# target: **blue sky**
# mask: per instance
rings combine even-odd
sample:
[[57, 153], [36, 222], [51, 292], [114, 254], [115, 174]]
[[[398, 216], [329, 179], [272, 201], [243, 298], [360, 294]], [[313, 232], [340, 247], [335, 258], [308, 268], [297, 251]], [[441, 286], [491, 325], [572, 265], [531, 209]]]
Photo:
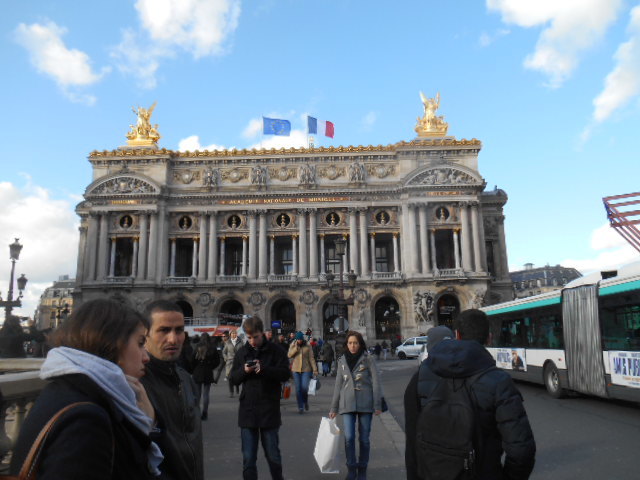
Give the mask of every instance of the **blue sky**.
[[[572, 265], [584, 272], [638, 259], [638, 254], [607, 227], [601, 197], [639, 191], [636, 145], [640, 115], [640, 3], [621, 0], [504, 0], [406, 1], [204, 0], [114, 0], [81, 5], [71, 0], [4, 1], [0, 21], [0, 55], [5, 66], [0, 81], [2, 172], [0, 179], [0, 247], [19, 237], [24, 247], [17, 269], [31, 280], [22, 314], [31, 314], [44, 287], [61, 274], [75, 274], [78, 222], [73, 210], [91, 179], [89, 152], [123, 146], [129, 124], [136, 120], [130, 108], [159, 102], [151, 119], [160, 126], [160, 146], [170, 149], [243, 148], [260, 145], [259, 120], [262, 115], [291, 119], [292, 137], [264, 137], [262, 146], [298, 146], [304, 143], [305, 114], [334, 122], [336, 138], [318, 140], [323, 145], [384, 145], [415, 138], [415, 120], [422, 112], [419, 91], [431, 97], [441, 92], [440, 111], [449, 123], [449, 134], [459, 139], [479, 138], [483, 143], [479, 164], [489, 189], [496, 185], [510, 195], [505, 211], [509, 262], [513, 270], [527, 263]], [[10, 262], [0, 262], [0, 291], [5, 296]]]

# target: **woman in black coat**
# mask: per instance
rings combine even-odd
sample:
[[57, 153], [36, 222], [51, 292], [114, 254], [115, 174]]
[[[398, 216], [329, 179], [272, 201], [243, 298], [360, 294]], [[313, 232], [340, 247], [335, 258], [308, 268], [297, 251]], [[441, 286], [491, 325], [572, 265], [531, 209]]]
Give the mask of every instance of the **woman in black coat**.
[[148, 321], [136, 312], [116, 302], [108, 300], [94, 300], [81, 305], [56, 333], [55, 344], [59, 346], [51, 350], [41, 368], [41, 377], [50, 380], [38, 398], [23, 424], [12, 457], [10, 471], [14, 475], [19, 472], [33, 442], [46, 423], [61, 409], [76, 402], [86, 402], [67, 411], [55, 424], [45, 442], [38, 464], [38, 479], [92, 479], [97, 480], [154, 478], [159, 473], [158, 466], [162, 460], [162, 455], [149, 436], [153, 426], [155, 413], [139, 380], [144, 374], [149, 357], [144, 348]]
[[195, 348], [194, 356], [192, 364], [193, 368], [192, 376], [197, 388], [196, 394], [199, 402], [202, 397], [201, 416], [202, 420], [208, 419], [208, 411], [210, 391], [210, 387], [214, 380], [214, 371], [218, 366], [220, 362], [220, 358], [218, 350], [214, 346], [211, 341], [209, 335], [204, 332]]

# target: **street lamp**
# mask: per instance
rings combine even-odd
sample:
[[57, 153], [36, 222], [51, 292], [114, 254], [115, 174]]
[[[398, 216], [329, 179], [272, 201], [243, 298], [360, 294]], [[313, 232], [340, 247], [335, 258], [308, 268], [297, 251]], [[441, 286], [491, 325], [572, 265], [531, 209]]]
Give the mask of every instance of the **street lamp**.
[[[345, 318], [347, 311], [347, 305], [354, 305], [353, 293], [349, 298], [345, 298], [344, 293], [344, 256], [346, 252], [346, 240], [343, 238], [339, 238], [334, 241], [336, 255], [340, 256], [340, 277], [338, 291], [334, 287], [335, 276], [332, 272], [327, 273], [326, 278], [327, 287], [331, 291], [333, 298], [330, 303], [340, 305], [339, 314], [339, 331], [343, 333], [345, 325]], [[352, 269], [347, 275], [347, 279], [349, 288], [354, 289], [356, 285], [357, 276]]]
[[15, 264], [18, 259], [23, 246], [19, 242], [17, 237], [14, 242], [9, 245], [10, 251], [10, 257], [12, 264], [10, 276], [10, 281], [7, 296], [7, 300], [3, 300], [0, 295], [0, 307], [5, 307], [5, 321], [8, 320], [14, 307], [21, 307], [22, 305], [20, 300], [23, 296], [23, 292], [28, 281], [28, 280], [23, 273], [17, 280], [19, 295], [14, 301], [13, 296], [13, 289], [15, 270]]
[[59, 327], [62, 319], [66, 319], [66, 317], [69, 312], [69, 306], [66, 302], [62, 305], [58, 305], [54, 307], [56, 309], [56, 313], [55, 318], [56, 319], [55, 328]]

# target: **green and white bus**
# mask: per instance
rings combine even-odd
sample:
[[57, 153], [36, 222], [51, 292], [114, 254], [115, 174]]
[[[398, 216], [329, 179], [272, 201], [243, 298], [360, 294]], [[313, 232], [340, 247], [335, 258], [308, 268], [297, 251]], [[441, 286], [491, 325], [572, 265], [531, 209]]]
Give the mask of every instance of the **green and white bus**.
[[561, 398], [568, 390], [596, 396], [640, 402], [640, 261], [612, 272], [595, 273], [575, 280], [560, 290], [482, 308], [490, 318], [492, 340], [488, 349], [496, 360], [497, 366], [510, 372], [513, 378], [544, 384], [552, 396]]

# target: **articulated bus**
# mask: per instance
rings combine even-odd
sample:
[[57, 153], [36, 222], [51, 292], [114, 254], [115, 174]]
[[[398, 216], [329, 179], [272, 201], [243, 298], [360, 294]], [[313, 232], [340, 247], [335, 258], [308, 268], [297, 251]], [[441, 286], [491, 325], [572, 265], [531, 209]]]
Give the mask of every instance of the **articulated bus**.
[[497, 366], [509, 372], [513, 378], [544, 384], [549, 394], [557, 398], [564, 396], [569, 391], [636, 402], [640, 401], [640, 262], [624, 267], [617, 271], [597, 273], [576, 279], [568, 284], [561, 290], [490, 306], [483, 308], [490, 320], [492, 339], [488, 349], [496, 361]]

